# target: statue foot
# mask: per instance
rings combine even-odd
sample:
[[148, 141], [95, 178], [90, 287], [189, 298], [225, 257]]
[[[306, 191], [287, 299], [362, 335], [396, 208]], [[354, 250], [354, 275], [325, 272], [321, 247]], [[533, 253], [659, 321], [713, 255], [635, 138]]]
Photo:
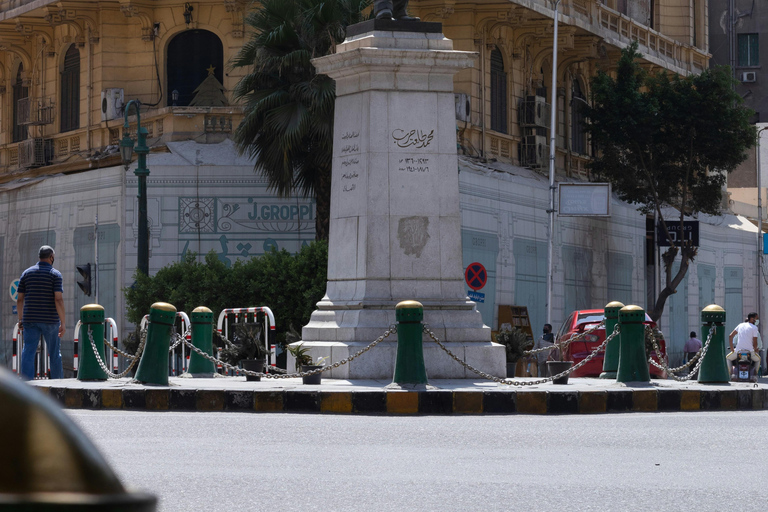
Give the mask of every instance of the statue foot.
[[376, 19], [393, 19], [392, 11], [389, 9], [383, 9], [376, 15]]

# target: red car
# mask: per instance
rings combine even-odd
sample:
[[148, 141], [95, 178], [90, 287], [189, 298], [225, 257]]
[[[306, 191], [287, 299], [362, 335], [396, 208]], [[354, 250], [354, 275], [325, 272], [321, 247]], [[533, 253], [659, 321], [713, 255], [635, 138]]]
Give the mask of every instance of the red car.
[[[604, 310], [600, 309], [575, 311], [564, 321], [556, 335], [556, 339], [560, 342], [566, 341], [594, 327], [604, 320]], [[606, 336], [604, 327], [601, 327], [569, 344], [565, 350], [565, 360], [571, 360], [576, 364], [588, 357], [592, 352], [596, 348], [604, 341]], [[573, 372], [570, 377], [598, 377], [602, 372], [604, 357], [604, 352], [600, 351], [596, 356], [583, 366]], [[661, 378], [666, 378], [666, 372], [649, 363], [650, 377]], [[663, 339], [658, 343], [664, 359], [666, 362], [666, 343]], [[654, 323], [647, 314], [645, 324], [656, 328], [655, 321]], [[652, 359], [658, 361], [655, 352]]]

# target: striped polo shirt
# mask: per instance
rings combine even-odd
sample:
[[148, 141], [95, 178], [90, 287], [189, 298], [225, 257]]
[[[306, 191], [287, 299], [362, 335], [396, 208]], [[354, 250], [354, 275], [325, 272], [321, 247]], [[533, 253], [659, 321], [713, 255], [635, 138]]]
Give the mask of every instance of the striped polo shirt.
[[24, 294], [23, 322], [59, 323], [59, 317], [55, 305], [54, 292], [63, 292], [63, 283], [61, 273], [46, 262], [40, 262], [24, 271], [21, 277], [18, 292]]

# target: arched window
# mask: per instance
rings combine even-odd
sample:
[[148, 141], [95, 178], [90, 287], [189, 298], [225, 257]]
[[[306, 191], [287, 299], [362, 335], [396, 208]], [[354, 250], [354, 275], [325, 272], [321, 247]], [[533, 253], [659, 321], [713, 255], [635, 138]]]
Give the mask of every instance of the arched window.
[[586, 154], [586, 139], [584, 127], [584, 114], [585, 98], [578, 80], [574, 80], [572, 87], [571, 116], [571, 129], [572, 133], [571, 148], [573, 152], [580, 154]]
[[65, 54], [61, 76], [60, 113], [60, 131], [65, 132], [79, 128], [79, 117], [80, 104], [79, 100], [80, 86], [80, 54], [75, 45], [71, 45]]
[[170, 41], [167, 52], [167, 89], [166, 93], [167, 105], [173, 105], [173, 90], [178, 91], [178, 98], [174, 104], [178, 106], [188, 106], [194, 97], [193, 91], [208, 77], [208, 69], [214, 68], [213, 75], [219, 82], [223, 84], [223, 46], [220, 40], [214, 33], [204, 30], [195, 29], [183, 31]]
[[23, 85], [22, 75], [23, 71], [23, 65], [20, 63], [15, 80], [12, 87], [12, 94], [13, 126], [12, 142], [16, 142], [24, 140], [27, 138], [27, 126], [18, 124], [19, 119], [18, 118], [19, 112], [18, 101], [28, 97], [28, 88]]
[[501, 52], [497, 47], [491, 52], [490, 59], [491, 81], [491, 129], [501, 133], [507, 133], [507, 79], [505, 71]]

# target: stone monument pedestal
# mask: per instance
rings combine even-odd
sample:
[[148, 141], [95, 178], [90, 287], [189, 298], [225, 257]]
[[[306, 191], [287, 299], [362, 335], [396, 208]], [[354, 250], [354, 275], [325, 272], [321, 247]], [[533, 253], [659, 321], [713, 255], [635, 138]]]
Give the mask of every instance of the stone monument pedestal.
[[[468, 301], [463, 280], [453, 75], [461, 69], [473, 66], [477, 53], [453, 50], [452, 41], [444, 37], [439, 23], [372, 20], [348, 27], [347, 39], [337, 47], [337, 53], [313, 60], [316, 70], [336, 80], [332, 191], [327, 292], [301, 333], [313, 356], [329, 356], [330, 361], [342, 360], [377, 339], [395, 320], [395, 305], [402, 300], [417, 300], [424, 305], [425, 323], [452, 352], [475, 367], [496, 376], [506, 376], [505, 347], [491, 342], [490, 328], [485, 326], [474, 302]], [[392, 379], [396, 353], [396, 334], [385, 341], [352, 362], [324, 375], [335, 379]], [[453, 360], [425, 335], [423, 339], [427, 373], [430, 378], [466, 378], [474, 376]]]

